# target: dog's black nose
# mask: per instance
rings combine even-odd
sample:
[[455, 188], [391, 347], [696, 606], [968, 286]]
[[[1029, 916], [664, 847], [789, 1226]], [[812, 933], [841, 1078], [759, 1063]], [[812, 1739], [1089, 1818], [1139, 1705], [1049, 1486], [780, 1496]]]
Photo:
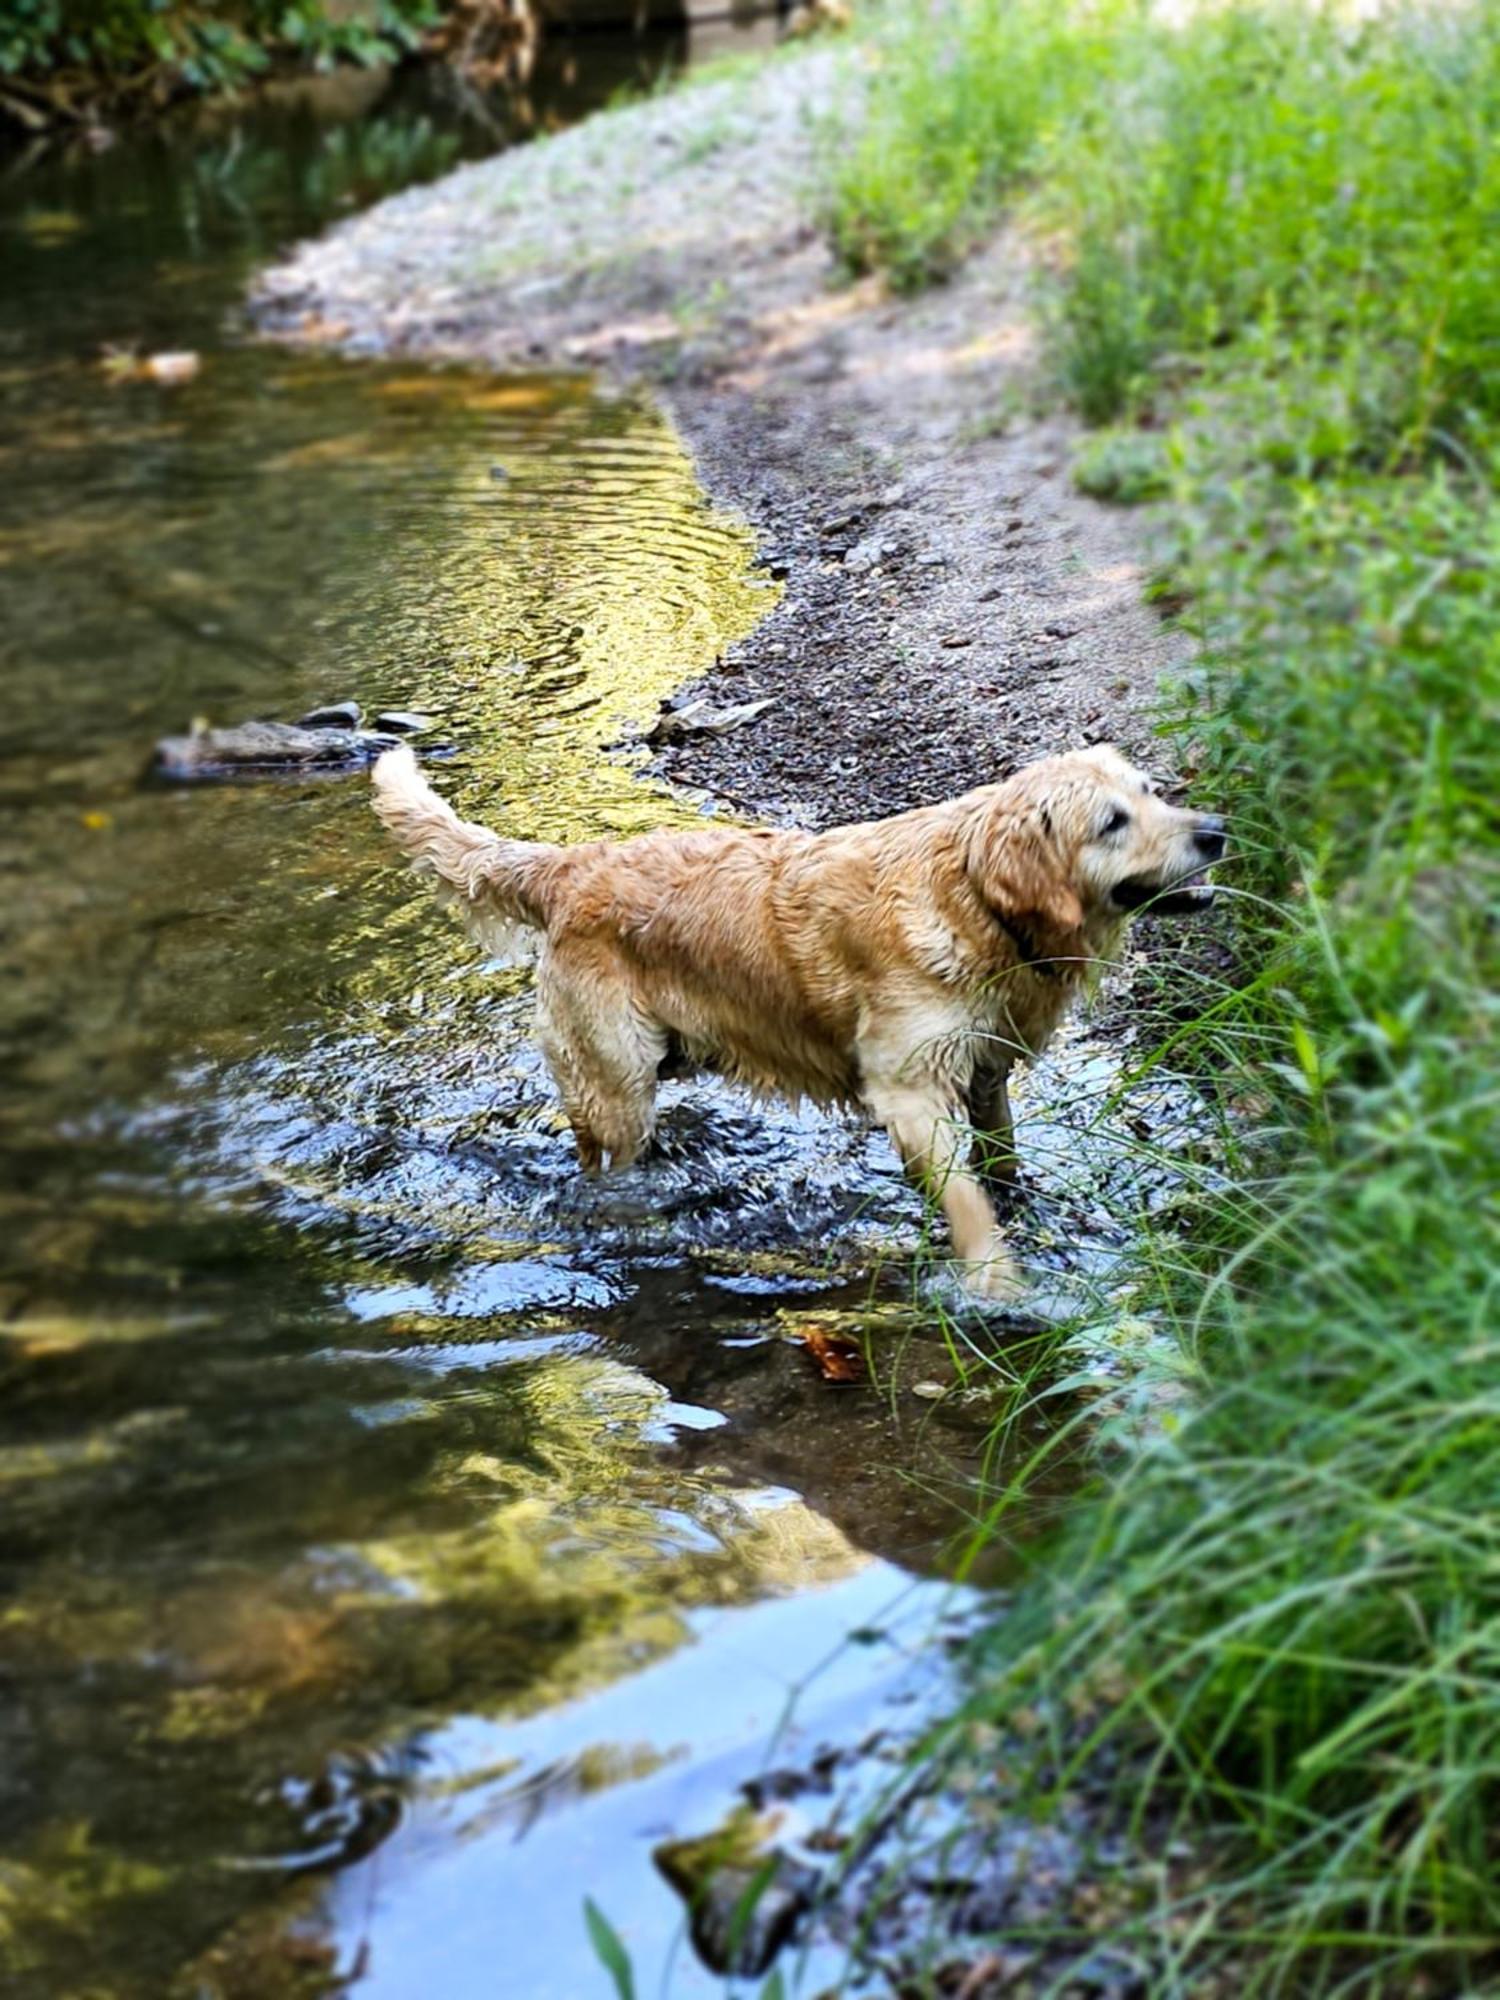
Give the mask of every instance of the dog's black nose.
[[1223, 820], [1219, 815], [1199, 815], [1196, 822], [1193, 835], [1196, 846], [1209, 861], [1216, 861], [1222, 857], [1228, 844]]

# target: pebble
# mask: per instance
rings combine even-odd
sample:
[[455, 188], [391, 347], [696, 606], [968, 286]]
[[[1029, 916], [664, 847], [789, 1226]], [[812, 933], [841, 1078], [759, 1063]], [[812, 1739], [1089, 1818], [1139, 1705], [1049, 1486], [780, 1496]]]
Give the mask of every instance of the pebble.
[[846, 552], [844, 559], [845, 568], [851, 571], [860, 572], [874, 568], [885, 558], [891, 545], [881, 536], [868, 536]]
[[316, 707], [297, 718], [297, 727], [315, 729], [345, 728], [356, 729], [361, 725], [363, 713], [358, 701], [346, 700]]

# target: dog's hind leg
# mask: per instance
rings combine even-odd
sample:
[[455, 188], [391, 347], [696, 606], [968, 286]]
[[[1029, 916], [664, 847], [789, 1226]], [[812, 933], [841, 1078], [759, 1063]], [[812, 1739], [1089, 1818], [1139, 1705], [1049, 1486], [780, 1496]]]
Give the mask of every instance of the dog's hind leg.
[[538, 980], [538, 1025], [541, 1044], [575, 1138], [581, 1170], [595, 1175], [607, 1164], [614, 1171], [633, 1164], [649, 1140], [653, 1131], [658, 1068], [666, 1051], [667, 1033], [633, 1007], [624, 984], [606, 980], [573, 981], [555, 961]]
[[597, 1135], [586, 1122], [581, 1112], [569, 1107], [565, 1099], [565, 1107], [574, 1139], [580, 1169], [586, 1176], [593, 1177], [602, 1172], [605, 1156], [605, 1148]]
[[942, 1205], [956, 1257], [965, 1265], [964, 1282], [982, 1296], [1000, 1299], [1016, 1296], [1024, 1287], [1007, 1248], [988, 1194], [962, 1162], [966, 1134], [957, 1099], [947, 1099], [939, 1087], [906, 1083], [885, 1085], [867, 1080], [865, 1100], [873, 1116], [884, 1125], [907, 1170], [928, 1196]]

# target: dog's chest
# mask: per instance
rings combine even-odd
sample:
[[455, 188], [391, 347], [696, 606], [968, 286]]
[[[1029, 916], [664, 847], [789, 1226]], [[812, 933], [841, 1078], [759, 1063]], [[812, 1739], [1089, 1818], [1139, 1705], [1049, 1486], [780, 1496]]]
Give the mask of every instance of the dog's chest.
[[973, 1013], [973, 1025], [981, 1059], [1008, 1061], [1040, 1055], [1052, 1037], [1073, 994], [1071, 984], [1038, 969], [1021, 966], [1011, 968], [980, 991]]

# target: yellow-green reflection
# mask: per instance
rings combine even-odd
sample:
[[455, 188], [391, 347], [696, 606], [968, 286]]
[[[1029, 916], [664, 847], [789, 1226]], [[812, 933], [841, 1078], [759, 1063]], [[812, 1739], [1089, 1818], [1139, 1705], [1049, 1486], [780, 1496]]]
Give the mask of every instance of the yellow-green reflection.
[[371, 608], [384, 641], [415, 653], [430, 633], [441, 644], [441, 661], [417, 672], [413, 696], [442, 716], [473, 763], [452, 785], [457, 795], [523, 837], [563, 840], [634, 831], [692, 813], [656, 786], [643, 786], [625, 763], [598, 754], [627, 725], [644, 725], [663, 697], [749, 631], [770, 606], [775, 590], [753, 573], [750, 533], [711, 509], [666, 418], [648, 406], [604, 404], [577, 385], [544, 380], [496, 385], [437, 375], [381, 380], [370, 387], [406, 431], [482, 420], [494, 464], [466, 463], [454, 497], [442, 559], [441, 626], [433, 627], [431, 599], [417, 606], [406, 589]]
[[[370, 887], [381, 858], [360, 784], [165, 795], [135, 785], [155, 735], [183, 728], [192, 715], [287, 714], [334, 693], [429, 709], [462, 758], [443, 780], [464, 805], [528, 835], [571, 837], [630, 831], [690, 811], [599, 748], [752, 626], [773, 595], [752, 570], [748, 531], [711, 510], [665, 417], [637, 401], [605, 399], [580, 380], [492, 381], [228, 352], [178, 395], [111, 389], [81, 364], [29, 407], [36, 431], [51, 436], [53, 396], [76, 396], [94, 421], [80, 428], [82, 465], [57, 469], [39, 452], [25, 487], [0, 495], [0, 600], [13, 672], [8, 698], [19, 752], [4, 773], [11, 804], [0, 860], [24, 887], [12, 937], [20, 970], [1, 1003], [28, 1079], [65, 1088], [87, 1070], [107, 1088], [194, 1045], [222, 1052], [317, 1013], [316, 1000], [346, 971], [377, 991], [392, 896]], [[411, 952], [411, 912], [389, 937], [390, 952]]]

